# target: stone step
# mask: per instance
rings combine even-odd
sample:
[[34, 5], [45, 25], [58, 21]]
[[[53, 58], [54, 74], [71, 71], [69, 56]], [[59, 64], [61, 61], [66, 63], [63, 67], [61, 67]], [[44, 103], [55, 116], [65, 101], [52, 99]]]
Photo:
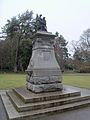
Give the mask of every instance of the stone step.
[[85, 96], [87, 95], [81, 96], [77, 96], [65, 98], [53, 100], [39, 102], [33, 103], [29, 103], [25, 104], [16, 94], [15, 95], [13, 91], [9, 91], [8, 94], [8, 95], [10, 98], [12, 102], [15, 107], [19, 112], [31, 110], [42, 109], [51, 107], [60, 106], [66, 104], [77, 102], [78, 102], [90, 99], [90, 96], [89, 95]]
[[37, 110], [28, 111], [24, 112], [19, 112], [15, 109], [8, 96], [6, 95], [1, 95], [2, 100], [6, 111], [8, 116], [9, 120], [31, 120], [35, 118], [37, 118], [38, 120], [38, 118], [43, 116], [46, 115], [51, 114], [58, 113], [70, 110], [79, 108], [84, 107], [90, 105], [90, 100], [83, 101], [79, 102], [72, 103], [59, 106], [48, 108]]
[[17, 94], [23, 101], [23, 102], [27, 103], [34, 102], [38, 102], [52, 100], [59, 99], [63, 98], [76, 96], [80, 96], [81, 92], [80, 94], [80, 91], [78, 91], [70, 89], [65, 89], [61, 91], [52, 92], [40, 93], [34, 93], [30, 91], [25, 88], [17, 88], [12, 90], [16, 93], [14, 94]]

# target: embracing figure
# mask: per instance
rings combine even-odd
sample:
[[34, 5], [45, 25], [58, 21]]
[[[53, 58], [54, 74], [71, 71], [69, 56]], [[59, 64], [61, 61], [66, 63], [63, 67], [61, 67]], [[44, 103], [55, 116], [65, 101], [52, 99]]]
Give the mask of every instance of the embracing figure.
[[42, 17], [41, 13], [39, 17], [37, 14], [36, 20], [36, 24], [37, 30], [43, 31], [47, 31], [46, 22], [45, 17], [41, 18]]

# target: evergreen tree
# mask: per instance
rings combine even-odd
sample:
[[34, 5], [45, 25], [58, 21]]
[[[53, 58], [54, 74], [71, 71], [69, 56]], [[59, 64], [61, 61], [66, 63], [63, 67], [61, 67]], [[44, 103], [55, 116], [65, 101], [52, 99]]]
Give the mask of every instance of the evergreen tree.
[[[29, 44], [31, 46], [31, 43], [30, 37], [33, 33], [34, 32], [33, 17], [33, 13], [31, 10], [29, 13], [28, 9], [26, 12], [21, 15], [19, 15], [15, 17], [14, 16], [11, 20], [7, 20], [7, 24], [4, 24], [6, 25], [2, 28], [2, 32], [5, 33], [6, 33], [7, 36], [6, 37], [5, 42], [7, 45], [10, 52], [8, 54], [6, 50], [6, 52], [8, 56], [11, 59], [7, 59], [7, 62], [11, 63], [11, 66], [9, 67], [13, 68], [14, 72], [17, 72], [18, 70], [25, 69], [23, 62], [23, 58], [21, 58], [21, 56], [24, 57], [20, 54], [23, 53], [19, 51], [21, 50], [22, 52], [24, 48], [24, 50], [28, 49], [25, 45], [27, 45], [27, 44], [26, 44], [22, 43], [26, 41], [25, 40], [27, 41], [28, 40], [28, 46]], [[29, 55], [27, 51], [26, 55], [27, 54], [26, 56], [32, 56], [30, 55], [31, 53], [31, 48], [30, 46], [30, 54]], [[24, 47], [21, 46], [24, 44], [24, 46]], [[21, 69], [21, 65], [22, 63], [22, 67]], [[22, 51], [21, 49], [22, 48]]]

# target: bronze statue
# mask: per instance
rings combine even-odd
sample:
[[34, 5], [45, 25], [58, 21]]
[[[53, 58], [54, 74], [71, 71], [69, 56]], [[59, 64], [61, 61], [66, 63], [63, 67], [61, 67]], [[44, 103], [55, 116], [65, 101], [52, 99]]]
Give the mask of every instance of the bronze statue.
[[36, 20], [36, 24], [37, 30], [43, 31], [47, 31], [46, 22], [45, 18], [44, 16], [42, 20], [41, 16], [42, 17], [41, 13], [39, 17], [37, 14]]

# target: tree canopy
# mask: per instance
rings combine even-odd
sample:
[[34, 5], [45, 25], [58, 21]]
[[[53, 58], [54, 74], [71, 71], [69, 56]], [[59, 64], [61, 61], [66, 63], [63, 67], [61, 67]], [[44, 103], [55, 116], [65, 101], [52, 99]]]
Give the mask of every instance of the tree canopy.
[[[4, 58], [1, 58], [1, 61], [2, 68], [14, 70], [16, 73], [19, 70], [25, 70], [27, 65], [28, 65], [28, 62], [26, 62], [30, 59], [31, 55], [31, 49], [32, 43], [31, 45], [30, 35], [32, 35], [35, 30], [35, 28], [33, 24], [33, 13], [31, 10], [29, 13], [28, 9], [26, 12], [20, 15], [20, 14], [12, 18], [10, 19], [12, 20], [7, 20], [7, 22], [3, 28], [2, 27], [2, 32], [5, 33], [6, 33], [6, 37], [5, 41], [4, 41], [1, 41], [0, 44], [3, 44], [3, 42], [4, 42], [4, 44], [3, 48], [3, 49], [7, 51], [4, 53], [3, 54], [6, 54], [6, 57]], [[4, 63], [5, 59], [7, 60], [6, 65], [7, 63], [6, 67]], [[0, 55], [2, 56], [4, 55]], [[3, 59], [3, 62], [2, 60]]]
[[79, 72], [90, 72], [90, 29], [87, 29], [87, 31], [86, 29], [80, 37], [80, 40], [76, 42], [78, 43], [74, 44], [73, 43], [74, 51], [75, 49], [74, 56], [73, 54], [75, 67]]

